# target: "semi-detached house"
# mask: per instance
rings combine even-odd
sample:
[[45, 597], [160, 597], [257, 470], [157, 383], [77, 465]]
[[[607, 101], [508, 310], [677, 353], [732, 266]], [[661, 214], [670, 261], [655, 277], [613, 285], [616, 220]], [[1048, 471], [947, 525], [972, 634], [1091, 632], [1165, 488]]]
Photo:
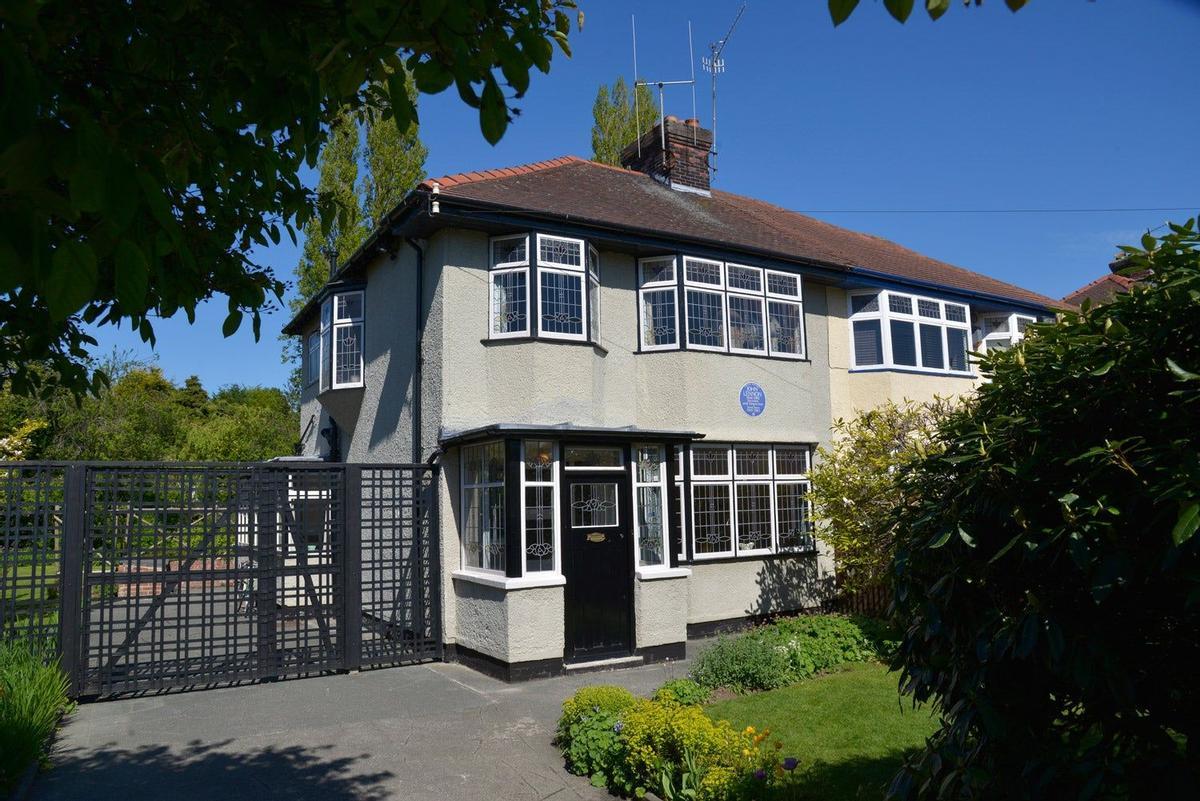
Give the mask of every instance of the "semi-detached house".
[[978, 380], [970, 352], [1012, 345], [1030, 321], [1052, 315], [1058, 301], [921, 255], [891, 242], [830, 225], [759, 200], [709, 188], [710, 134], [695, 123], [668, 118], [625, 150], [623, 169], [571, 157], [427, 180], [407, 197], [285, 330], [302, 338], [305, 384], [301, 420], [304, 455], [357, 462], [440, 462], [441, 627], [449, 656], [511, 678], [549, 674], [574, 664], [678, 657], [688, 637], [758, 615], [815, 606], [830, 592], [833, 562], [815, 534], [806, 491], [815, 448], [829, 440], [832, 420], [891, 398], [925, 399], [968, 392]]

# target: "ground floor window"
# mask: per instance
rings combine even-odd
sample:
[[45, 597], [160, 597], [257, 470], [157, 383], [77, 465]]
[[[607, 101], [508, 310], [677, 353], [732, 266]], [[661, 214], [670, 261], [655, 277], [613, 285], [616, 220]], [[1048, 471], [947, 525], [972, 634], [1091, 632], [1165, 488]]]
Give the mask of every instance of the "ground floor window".
[[808, 551], [815, 550], [808, 479], [811, 451], [808, 445], [704, 445], [690, 447], [690, 512], [693, 555], [697, 559], [762, 555], [778, 552]]
[[666, 476], [664, 447], [656, 445], [637, 445], [635, 449], [635, 460], [633, 473], [636, 510], [637, 565], [643, 567], [665, 566], [668, 546], [667, 517]]
[[464, 567], [501, 573], [506, 570], [506, 539], [505, 448], [503, 442], [492, 442], [463, 448], [462, 472], [462, 562]]

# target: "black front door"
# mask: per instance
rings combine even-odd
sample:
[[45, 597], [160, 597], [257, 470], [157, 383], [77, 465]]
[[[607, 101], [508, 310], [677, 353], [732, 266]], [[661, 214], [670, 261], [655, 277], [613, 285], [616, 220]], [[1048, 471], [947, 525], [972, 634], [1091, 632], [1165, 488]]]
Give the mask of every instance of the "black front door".
[[594, 471], [563, 470], [563, 530], [566, 618], [566, 660], [586, 661], [630, 654], [632, 642], [632, 618], [633, 564], [630, 498], [627, 470]]

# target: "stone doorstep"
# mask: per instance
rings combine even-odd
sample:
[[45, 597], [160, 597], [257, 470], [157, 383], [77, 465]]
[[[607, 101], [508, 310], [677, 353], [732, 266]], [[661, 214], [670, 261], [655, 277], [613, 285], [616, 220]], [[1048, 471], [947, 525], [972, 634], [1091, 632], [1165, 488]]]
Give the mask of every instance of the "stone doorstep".
[[568, 663], [564, 664], [564, 674], [571, 675], [592, 672], [596, 672], [645, 665], [645, 658], [640, 655], [631, 655], [583, 662]]

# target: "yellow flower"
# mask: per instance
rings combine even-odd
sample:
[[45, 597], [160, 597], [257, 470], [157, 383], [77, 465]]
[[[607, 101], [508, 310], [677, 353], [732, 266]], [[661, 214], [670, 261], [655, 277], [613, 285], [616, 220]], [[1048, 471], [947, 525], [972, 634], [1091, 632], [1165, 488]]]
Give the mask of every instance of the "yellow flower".
[[749, 757], [751, 752], [748, 748], [744, 748], [742, 752], [743, 756], [748, 757]]
[[754, 734], [756, 729], [752, 726], [747, 726], [745, 730], [746, 735], [747, 734]]

